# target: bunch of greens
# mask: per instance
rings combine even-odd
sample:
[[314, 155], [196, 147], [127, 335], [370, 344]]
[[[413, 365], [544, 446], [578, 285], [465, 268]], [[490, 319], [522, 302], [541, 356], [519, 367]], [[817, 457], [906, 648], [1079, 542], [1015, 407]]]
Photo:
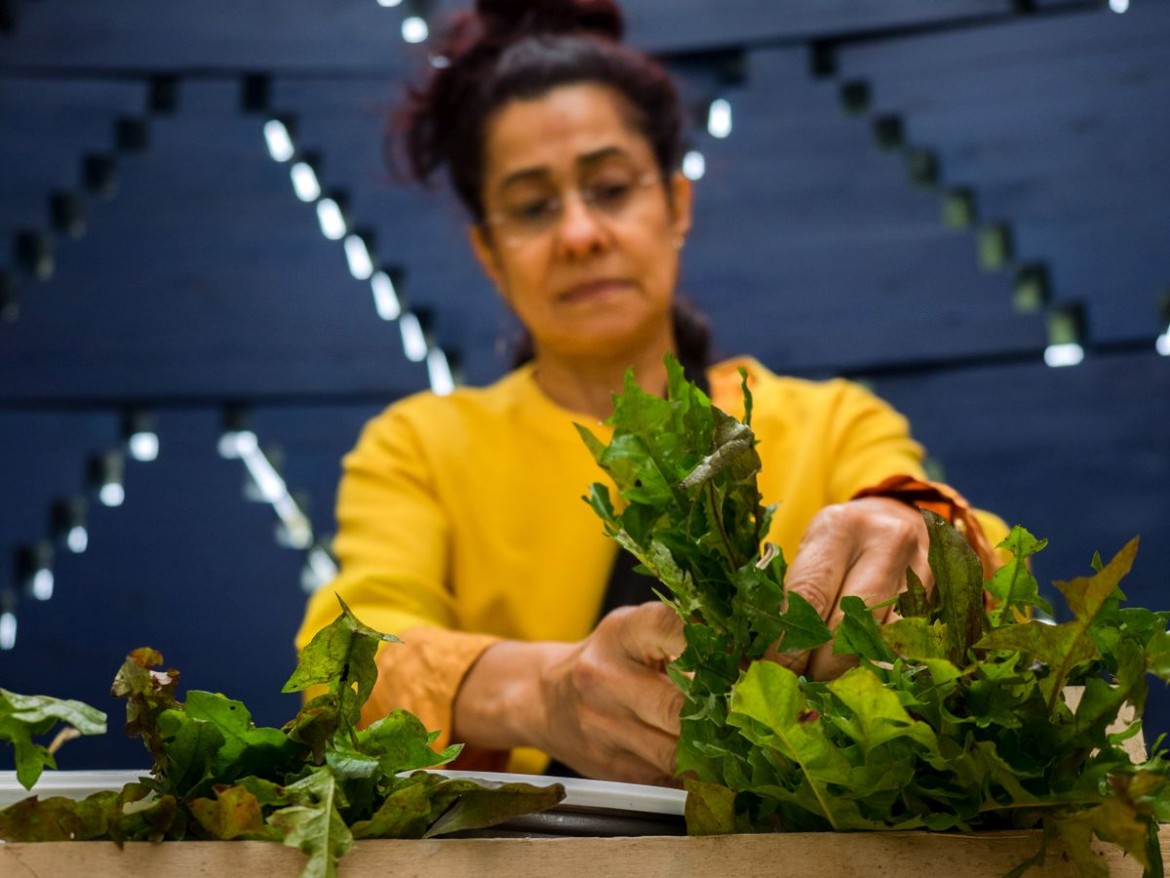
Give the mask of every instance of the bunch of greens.
[[[178, 671], [160, 671], [164, 658], [152, 649], [138, 649], [128, 657], [114, 680], [113, 693], [127, 700], [127, 733], [141, 737], [154, 760], [150, 777], [117, 791], [101, 792], [82, 800], [28, 798], [0, 812], [0, 839], [13, 842], [108, 839], [119, 841], [268, 839], [298, 848], [309, 856], [301, 878], [336, 878], [338, 861], [358, 839], [431, 837], [491, 826], [523, 814], [545, 810], [564, 798], [563, 787], [487, 783], [414, 770], [445, 764], [459, 754], [458, 744], [437, 754], [430, 746], [436, 737], [413, 715], [399, 709], [359, 731], [360, 712], [377, 679], [375, 656], [380, 644], [397, 640], [363, 625], [343, 603], [342, 614], [304, 649], [284, 692], [327, 686], [281, 729], [255, 727], [244, 704], [212, 692], [188, 691], [185, 703], [177, 700]], [[29, 789], [40, 770], [25, 738], [46, 731], [42, 717], [60, 717], [76, 724], [97, 724], [96, 712], [74, 703], [3, 695], [0, 705], [0, 734], [16, 740], [21, 782]]]
[[[688, 778], [688, 827], [693, 834], [741, 831], [902, 829], [957, 830], [1043, 828], [1044, 845], [1016, 874], [1042, 862], [1049, 838], [1062, 838], [1079, 875], [1098, 876], [1105, 870], [1091, 848], [1094, 836], [1117, 844], [1143, 864], [1148, 875], [1162, 875], [1156, 822], [1170, 818], [1170, 763], [1161, 751], [1141, 764], [1134, 764], [1122, 744], [1139, 731], [1148, 674], [1170, 681], [1170, 613], [1123, 607], [1120, 583], [1134, 559], [1136, 539], [1106, 566], [1094, 559], [1095, 575], [1056, 585], [1068, 603], [1072, 620], [1054, 626], [1032, 617], [1035, 609], [1049, 612], [1026, 561], [1045, 545], [1019, 527], [1000, 546], [1014, 558], [984, 584], [980, 561], [961, 536], [941, 519], [926, 512], [934, 588], [929, 592], [909, 573], [909, 588], [896, 602], [902, 619], [880, 628], [861, 598], [846, 597], [833, 651], [856, 656], [857, 666], [832, 682], [813, 682], [762, 656], [772, 644], [781, 652], [810, 649], [830, 641], [830, 633], [808, 602], [784, 591], [785, 562], [773, 546], [761, 546], [773, 511], [763, 505], [755, 480], [761, 464], [750, 427], [752, 400], [744, 375], [745, 423], [722, 412], [668, 360], [668, 398], [646, 395], [630, 377], [616, 402], [609, 445], [581, 429], [586, 442], [621, 494], [617, 505], [599, 483], [586, 498], [613, 537], [664, 585], [665, 599], [683, 619], [687, 648], [669, 671], [686, 696], [677, 766]], [[1140, 718], [1113, 732], [1126, 705]], [[1070, 683], [1084, 686], [1076, 706], [1066, 696]]]

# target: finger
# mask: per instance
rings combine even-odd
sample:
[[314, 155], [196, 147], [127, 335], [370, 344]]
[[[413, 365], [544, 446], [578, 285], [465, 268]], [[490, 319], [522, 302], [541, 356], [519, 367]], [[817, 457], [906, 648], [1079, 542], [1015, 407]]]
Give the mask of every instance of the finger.
[[[846, 596], [858, 596], [868, 607], [883, 603], [905, 588], [905, 570], [916, 549], [913, 545], [891, 541], [870, 545], [848, 570], [829, 620], [830, 628], [835, 631], [844, 615], [840, 605]], [[856, 657], [848, 655], [835, 655], [831, 643], [815, 649], [809, 660], [806, 672], [814, 679], [822, 680], [836, 678], [857, 663]], [[875, 610], [877, 622], [882, 623], [890, 607]]]
[[565, 763], [587, 777], [624, 782], [677, 787], [681, 786], [681, 781], [674, 776], [672, 763], [666, 768], [658, 764], [649, 762], [633, 753], [624, 752], [612, 755], [604, 764], [593, 768]]
[[675, 738], [681, 733], [680, 717], [685, 701], [684, 693], [666, 675], [639, 666], [623, 684], [626, 688], [622, 696], [630, 715], [646, 726]]
[[686, 646], [682, 622], [673, 608], [662, 602], [649, 602], [637, 606], [622, 608], [607, 616], [607, 620], [613, 619], [616, 624], [616, 637], [621, 648], [630, 659], [649, 667], [656, 667], [674, 660], [684, 651]]
[[677, 763], [678, 735], [664, 732], [659, 729], [634, 722], [631, 730], [627, 730], [625, 742], [627, 751], [647, 765], [653, 768], [655, 775], [673, 776]]
[[[800, 594], [825, 620], [829, 619], [836, 605], [836, 596], [847, 573], [855, 549], [851, 544], [847, 531], [840, 528], [813, 528], [807, 533], [786, 575], [785, 588], [788, 593]], [[769, 656], [797, 674], [806, 673], [812, 654], [809, 650], [797, 652], [777, 652]]]

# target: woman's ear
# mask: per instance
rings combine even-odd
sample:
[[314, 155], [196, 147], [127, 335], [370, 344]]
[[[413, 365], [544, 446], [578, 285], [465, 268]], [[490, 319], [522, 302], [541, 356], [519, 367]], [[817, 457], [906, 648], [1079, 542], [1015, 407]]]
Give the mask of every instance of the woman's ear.
[[469, 229], [469, 240], [474, 254], [482, 269], [506, 303], [508, 298], [503, 278], [503, 274], [494, 247], [488, 238], [480, 224], [472, 224]]
[[672, 176], [670, 182], [671, 192], [672, 224], [677, 244], [681, 246], [692, 226], [693, 212], [693, 184], [683, 173], [676, 171]]

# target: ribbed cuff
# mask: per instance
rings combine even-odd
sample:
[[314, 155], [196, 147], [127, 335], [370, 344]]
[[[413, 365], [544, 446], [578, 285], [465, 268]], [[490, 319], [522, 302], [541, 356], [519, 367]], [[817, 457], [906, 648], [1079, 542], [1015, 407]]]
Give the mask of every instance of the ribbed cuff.
[[[416, 715], [429, 730], [439, 730], [440, 734], [432, 744], [433, 749], [441, 750], [451, 742], [454, 699], [466, 675], [485, 650], [501, 639], [491, 635], [462, 632], [439, 628], [420, 627], [409, 630], [400, 635], [402, 642], [384, 645], [377, 656], [378, 680], [362, 714], [362, 725], [369, 724], [397, 709], [404, 709]], [[463, 769], [501, 771], [507, 766], [509, 752], [466, 747], [452, 766]]]
[[897, 475], [888, 478], [877, 485], [859, 490], [851, 499], [859, 499], [867, 497], [885, 497], [901, 501], [917, 508], [924, 508], [936, 513], [949, 522], [966, 540], [982, 561], [984, 580], [989, 580], [999, 565], [997, 556], [970, 504], [963, 496], [948, 485], [924, 480], [908, 475]]

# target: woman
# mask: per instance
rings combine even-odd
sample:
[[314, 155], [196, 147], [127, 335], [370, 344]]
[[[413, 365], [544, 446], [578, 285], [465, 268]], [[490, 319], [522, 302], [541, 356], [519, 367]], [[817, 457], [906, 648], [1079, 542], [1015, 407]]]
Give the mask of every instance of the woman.
[[[755, 397], [754, 425], [765, 466], [759, 480], [766, 500], [780, 504], [770, 535], [791, 561], [788, 583], [836, 623], [840, 598], [851, 593], [878, 602], [904, 588], [907, 565], [927, 580], [925, 524], [914, 505], [931, 505], [953, 520], [992, 564], [980, 520], [952, 490], [922, 482], [921, 452], [900, 416], [857, 386], [841, 381], [820, 384], [776, 377], [750, 358], [707, 367], [705, 330], [675, 300], [680, 255], [691, 225], [692, 190], [680, 167], [682, 114], [671, 80], [654, 61], [621, 45], [622, 16], [610, 0], [481, 2], [452, 29], [441, 52], [448, 62], [411, 96], [405, 137], [414, 174], [423, 181], [444, 167], [471, 216], [470, 243], [484, 271], [530, 335], [532, 359], [490, 388], [460, 390], [446, 399], [423, 393], [397, 403], [369, 424], [346, 464], [338, 504], [341, 575], [311, 600], [299, 645], [337, 614], [336, 591], [365, 622], [403, 638], [379, 654], [380, 679], [366, 719], [403, 706], [467, 746], [462, 764], [540, 772], [550, 757], [587, 776], [668, 784], [673, 774], [681, 695], [662, 670], [683, 648], [680, 623], [667, 606], [651, 601], [598, 616], [617, 551], [580, 497], [601, 474], [571, 425], [583, 421], [599, 433], [628, 367], [647, 392], [664, 391], [666, 353], [678, 353], [723, 409], [742, 415], [738, 366], [747, 368]], [[828, 647], [800, 660], [801, 670], [821, 678], [842, 670]]]

